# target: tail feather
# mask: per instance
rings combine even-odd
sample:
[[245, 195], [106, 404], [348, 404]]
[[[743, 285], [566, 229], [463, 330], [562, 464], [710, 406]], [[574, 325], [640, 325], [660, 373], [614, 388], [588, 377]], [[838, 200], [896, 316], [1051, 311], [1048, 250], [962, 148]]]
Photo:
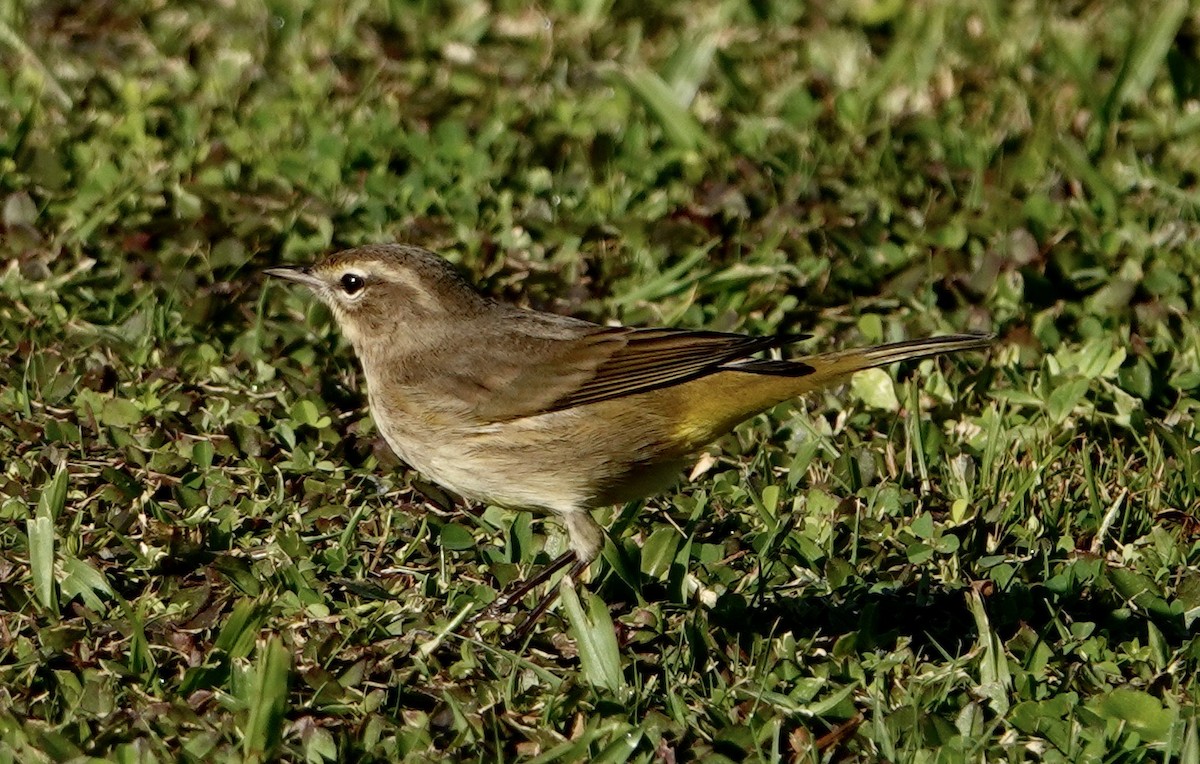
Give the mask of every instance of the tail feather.
[[833, 383], [855, 372], [907, 360], [919, 359], [953, 352], [987, 348], [993, 343], [995, 334], [953, 334], [898, 342], [871, 347], [829, 352], [800, 358], [795, 360], [751, 360], [729, 365], [729, 369], [776, 376], [804, 378], [807, 390]]
[[798, 359], [798, 363], [812, 367], [813, 383], [828, 384], [861, 370], [887, 365], [897, 362], [924, 358], [954, 352], [987, 348], [994, 342], [995, 334], [955, 334], [897, 342], [873, 347], [830, 352]]
[[812, 357], [816, 360], [834, 362], [847, 358], [857, 359], [863, 369], [888, 364], [895, 362], [932, 356], [952, 352], [988, 348], [993, 342], [996, 335], [970, 333], [939, 336], [904, 341], [867, 348], [831, 352]]
[[726, 373], [715, 374], [678, 387], [682, 391], [693, 390], [685, 405], [690, 414], [679, 435], [678, 451], [680, 455], [690, 452], [730, 429], [744, 419], [782, 402], [840, 382], [855, 372], [900, 361], [922, 358], [957, 351], [988, 348], [995, 335], [975, 334], [956, 334], [807, 356], [793, 361], [775, 360], [746, 360], [721, 366]]

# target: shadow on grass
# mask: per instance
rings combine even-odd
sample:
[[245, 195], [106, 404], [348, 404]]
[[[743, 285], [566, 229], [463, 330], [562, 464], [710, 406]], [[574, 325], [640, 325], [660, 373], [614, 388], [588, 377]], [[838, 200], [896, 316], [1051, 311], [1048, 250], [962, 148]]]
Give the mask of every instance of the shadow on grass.
[[[958, 656], [978, 643], [978, 628], [968, 606], [969, 588], [935, 590], [919, 583], [885, 592], [874, 591], [866, 584], [818, 597], [768, 595], [752, 598], [728, 593], [719, 598], [712, 612], [712, 624], [735, 634], [764, 636], [789, 632], [805, 637], [854, 635], [853, 650], [893, 649], [903, 640], [916, 652], [935, 650]], [[985, 592], [984, 601], [992, 631], [1004, 642], [1014, 637], [1023, 626], [1031, 629], [1047, 641], [1059, 641], [1072, 624], [1094, 624], [1088, 633], [1100, 632], [1113, 642], [1146, 638], [1148, 623], [1153, 623], [1170, 642], [1182, 643], [1188, 632], [1180, 615], [1132, 609], [1114, 593], [1087, 584], [1061, 592], [1050, 591], [1046, 586], [1014, 583], [1007, 590]]]

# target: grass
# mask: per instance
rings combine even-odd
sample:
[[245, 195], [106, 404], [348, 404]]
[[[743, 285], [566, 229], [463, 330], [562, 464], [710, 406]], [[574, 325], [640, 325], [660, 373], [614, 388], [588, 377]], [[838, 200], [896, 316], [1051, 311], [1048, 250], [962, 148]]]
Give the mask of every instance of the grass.
[[[1200, 237], [1200, 18], [1188, 3], [829, 2], [652, 2], [444, 3], [9, 3], [0, 11], [0, 353], [0, 761], [442, 760], [605, 761], [1200, 761], [1198, 440]], [[749, 422], [708, 453], [675, 493], [603, 513], [611, 539], [586, 586], [568, 594], [521, 650], [503, 647], [499, 622], [470, 631], [460, 619], [565, 546], [559, 530], [526, 514], [460, 506], [394, 461], [371, 426], [353, 356], [324, 311], [297, 291], [263, 283], [258, 268], [310, 260], [334, 248], [381, 240], [410, 240], [446, 253], [491, 295], [598, 320], [763, 332], [808, 330], [821, 349], [967, 329], [999, 331], [997, 351], [876, 374]]]

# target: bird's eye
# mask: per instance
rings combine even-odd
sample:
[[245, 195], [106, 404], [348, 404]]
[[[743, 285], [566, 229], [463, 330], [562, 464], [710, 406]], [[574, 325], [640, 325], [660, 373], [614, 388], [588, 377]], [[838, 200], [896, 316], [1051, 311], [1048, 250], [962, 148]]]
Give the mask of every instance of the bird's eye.
[[354, 273], [346, 273], [341, 277], [340, 282], [341, 288], [347, 295], [352, 296], [361, 291], [365, 286], [365, 282], [362, 276]]

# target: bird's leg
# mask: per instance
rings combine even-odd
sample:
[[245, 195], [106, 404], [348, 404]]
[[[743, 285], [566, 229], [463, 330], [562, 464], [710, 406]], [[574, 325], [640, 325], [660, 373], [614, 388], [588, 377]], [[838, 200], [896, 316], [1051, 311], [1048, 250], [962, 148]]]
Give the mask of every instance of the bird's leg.
[[[589, 565], [591, 561], [577, 560], [567, 573], [560, 584], [550, 589], [543, 597], [506, 642], [513, 644], [523, 643], [538, 621], [552, 605], [559, 596], [561, 585], [569, 581], [573, 584]], [[553, 563], [557, 565], [561, 560], [561, 558]]]
[[[538, 586], [548, 581], [551, 577], [574, 559], [574, 564], [563, 579], [573, 581], [579, 577], [598, 556], [603, 542], [603, 532], [588, 512], [583, 510], [569, 510], [558, 515], [568, 534], [570, 549], [554, 560], [542, 570], [521, 584], [511, 593], [499, 599], [472, 620], [492, 616], [516, 603]], [[559, 590], [557, 586], [546, 593], [533, 610], [522, 622], [509, 641], [523, 640], [543, 614], [548, 610], [558, 596]]]
[[531, 591], [547, 581], [558, 571], [577, 557], [573, 551], [568, 550], [555, 559], [535, 574], [519, 584], [513, 591], [499, 598], [483, 611], [479, 617], [493, 617], [499, 612], [507, 609], [522, 599]]

